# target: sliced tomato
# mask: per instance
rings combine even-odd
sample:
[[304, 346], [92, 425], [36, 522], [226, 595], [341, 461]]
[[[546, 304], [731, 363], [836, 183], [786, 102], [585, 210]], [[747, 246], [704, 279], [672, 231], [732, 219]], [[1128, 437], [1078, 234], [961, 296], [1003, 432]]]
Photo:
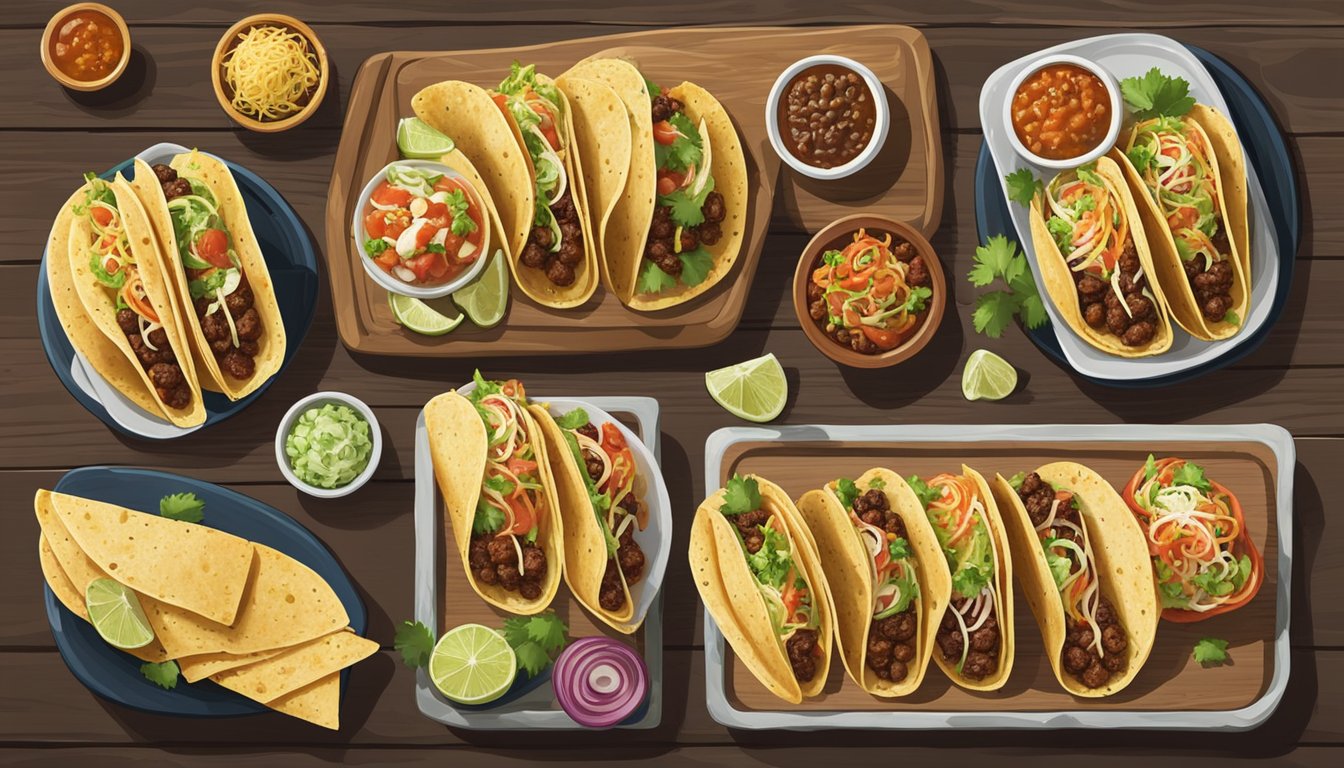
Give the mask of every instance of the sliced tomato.
[[426, 248], [439, 229], [427, 223], [416, 232], [415, 245], [415, 250], [419, 251]]
[[506, 532], [516, 535], [525, 535], [536, 525], [536, 515], [524, 493], [512, 495], [507, 501], [511, 509], [513, 523]]
[[551, 148], [558, 151], [561, 147], [554, 117], [545, 104], [537, 100], [529, 101], [529, 106], [540, 118], [539, 128]]
[[663, 145], [670, 145], [674, 143], [679, 135], [676, 128], [671, 125], [667, 120], [657, 122], [653, 126], [653, 136], [656, 142]]
[[535, 472], [538, 466], [537, 462], [535, 461], [511, 457], [506, 462], [506, 466], [514, 475], [530, 474]]
[[376, 257], [375, 260], [379, 265], [385, 268], [385, 271], [389, 271], [398, 264], [400, 260], [395, 250], [389, 247]]
[[679, 186], [669, 177], [659, 175], [656, 190], [658, 195], [662, 196], [672, 194]]
[[196, 254], [202, 259], [213, 266], [222, 269], [226, 269], [232, 266], [228, 256], [229, 237], [227, 233], [218, 229], [205, 229], [197, 238], [195, 244]]
[[418, 281], [424, 281], [431, 278], [432, 271], [440, 268], [435, 262], [443, 263], [443, 254], [433, 253], [425, 253], [408, 260], [402, 264], [413, 273]]
[[107, 226], [114, 220], [114, 215], [112, 211], [103, 207], [92, 207], [89, 213], [96, 224], [103, 227]]
[[626, 487], [635, 471], [633, 455], [622, 433], [612, 422], [602, 424], [601, 441], [601, 447], [611, 460], [612, 472], [608, 484], [609, 489], [621, 489]]
[[386, 229], [386, 221], [385, 212], [377, 209], [373, 209], [364, 217], [364, 228], [369, 238], [382, 238]]
[[371, 196], [372, 201], [383, 206], [394, 205], [400, 207], [404, 207], [408, 205], [413, 196], [411, 192], [391, 185], [383, 181], [374, 191]]

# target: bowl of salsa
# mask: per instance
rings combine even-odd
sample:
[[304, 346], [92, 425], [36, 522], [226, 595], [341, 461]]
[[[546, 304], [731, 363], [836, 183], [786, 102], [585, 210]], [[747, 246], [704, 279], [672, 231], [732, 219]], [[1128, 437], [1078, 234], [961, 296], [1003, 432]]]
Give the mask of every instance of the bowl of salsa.
[[52, 16], [45, 28], [41, 43], [41, 59], [49, 74], [66, 88], [81, 91], [98, 91], [116, 81], [125, 70], [130, 56], [130, 33], [122, 16], [105, 4], [86, 2], [68, 6]]
[[484, 267], [490, 244], [489, 218], [479, 193], [465, 176], [441, 163], [424, 160], [397, 160], [386, 166], [367, 182], [358, 200], [352, 225], [355, 249], [369, 278], [391, 292], [423, 299], [447, 296], [472, 281]]
[[1119, 87], [1113, 76], [1094, 62], [1077, 56], [1062, 54], [1044, 58], [1024, 68], [1012, 82], [1005, 112], [1005, 126], [1010, 143], [1022, 157], [1039, 166], [1056, 169], [1072, 168], [1095, 160], [1113, 147], [1119, 134], [1123, 114]]

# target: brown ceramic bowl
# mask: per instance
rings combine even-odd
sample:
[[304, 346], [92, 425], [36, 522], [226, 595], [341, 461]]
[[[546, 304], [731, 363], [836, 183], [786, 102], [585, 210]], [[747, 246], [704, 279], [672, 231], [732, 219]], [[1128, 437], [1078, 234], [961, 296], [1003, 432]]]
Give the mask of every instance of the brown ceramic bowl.
[[[234, 24], [220, 39], [215, 49], [211, 64], [211, 81], [219, 104], [230, 118], [249, 130], [265, 133], [280, 132], [301, 124], [313, 115], [323, 100], [329, 82], [329, 65], [326, 51], [314, 31], [307, 25], [292, 16], [281, 14], [262, 13], [247, 17]], [[283, 27], [304, 37], [317, 61], [319, 80], [307, 104], [298, 112], [279, 120], [260, 120], [240, 112], [233, 107], [228, 84], [224, 80], [222, 61], [225, 56], [237, 43], [238, 35], [252, 28], [262, 26]]]
[[[841, 218], [819, 231], [806, 246], [798, 262], [793, 283], [793, 304], [799, 322], [807, 337], [818, 350], [837, 363], [856, 368], [880, 368], [896, 365], [914, 356], [927, 345], [936, 333], [947, 303], [947, 285], [939, 259], [928, 241], [919, 231], [904, 223], [872, 215], [860, 214]], [[853, 235], [860, 227], [877, 236], [889, 232], [897, 239], [909, 241], [923, 258], [929, 272], [933, 293], [927, 314], [914, 334], [898, 347], [876, 354], [864, 354], [842, 345], [826, 334], [808, 314], [807, 288], [812, 271], [819, 264], [821, 254], [830, 249], [841, 249], [852, 241]]]
[[[130, 59], [131, 49], [131, 40], [128, 27], [124, 19], [118, 12], [103, 4], [94, 2], [82, 2], [67, 6], [53, 15], [45, 27], [40, 44], [40, 55], [44, 66], [48, 73], [63, 86], [72, 90], [89, 92], [101, 90], [116, 81], [124, 72]], [[122, 44], [122, 54], [117, 64], [109, 74], [99, 79], [87, 81], [75, 79], [61, 71], [51, 59], [50, 42], [57, 33], [59, 24], [73, 13], [88, 10], [95, 11], [110, 18], [119, 31]]]

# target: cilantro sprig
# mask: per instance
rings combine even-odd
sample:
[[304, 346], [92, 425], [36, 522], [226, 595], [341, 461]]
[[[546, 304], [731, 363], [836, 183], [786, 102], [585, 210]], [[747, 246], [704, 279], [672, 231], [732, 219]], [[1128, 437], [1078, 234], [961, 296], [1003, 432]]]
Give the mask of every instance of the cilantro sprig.
[[1015, 315], [1029, 328], [1036, 329], [1048, 320], [1043, 301], [1027, 266], [1025, 256], [1018, 251], [1017, 243], [999, 235], [990, 238], [975, 251], [975, 265], [968, 275], [969, 282], [978, 287], [987, 286], [1001, 278], [1010, 290], [992, 290], [977, 297], [972, 317], [975, 330], [992, 338], [999, 338]]
[[202, 522], [205, 503], [192, 492], [183, 492], [162, 497], [160, 501], [160, 516], [175, 520], [193, 523]]
[[943, 493], [941, 488], [929, 486], [926, 482], [916, 475], [912, 475], [905, 479], [918, 498], [922, 507], [926, 510], [930, 504], [942, 497]]
[[1188, 95], [1189, 83], [1181, 78], [1174, 78], [1164, 75], [1157, 67], [1153, 67], [1144, 76], [1124, 78], [1120, 83], [1122, 96], [1138, 120], [1144, 120], [1161, 116], [1179, 117], [1188, 113], [1196, 103], [1194, 98]]
[[725, 487], [724, 503], [720, 506], [720, 512], [725, 515], [730, 516], [753, 511], [760, 508], [762, 500], [757, 479], [749, 477], [744, 478], [739, 475], [734, 474]]
[[172, 690], [177, 685], [180, 670], [175, 660], [168, 660], [163, 662], [146, 662], [140, 666], [140, 672], [146, 679], [164, 689]]
[[505, 620], [503, 630], [504, 638], [514, 650], [520, 670], [527, 672], [529, 677], [536, 677], [552, 662], [554, 657], [565, 646], [568, 627], [552, 610], [532, 616], [515, 616]]
[[1194, 645], [1192, 656], [1194, 660], [1204, 666], [1215, 666], [1224, 664], [1228, 658], [1227, 650], [1228, 644], [1227, 640], [1216, 638], [1203, 638]]
[[403, 661], [406, 665], [415, 668], [427, 666], [435, 643], [434, 635], [427, 626], [420, 622], [403, 621], [401, 626], [397, 628], [394, 638], [394, 649], [401, 653]]

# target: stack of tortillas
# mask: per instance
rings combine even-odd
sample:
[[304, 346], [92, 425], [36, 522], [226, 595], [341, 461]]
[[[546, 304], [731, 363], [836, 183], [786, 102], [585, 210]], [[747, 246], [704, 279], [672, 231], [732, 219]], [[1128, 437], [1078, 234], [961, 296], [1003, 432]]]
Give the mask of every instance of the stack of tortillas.
[[127, 653], [148, 662], [175, 660], [188, 683], [207, 679], [276, 710], [334, 730], [339, 728], [340, 671], [374, 653], [379, 645], [352, 632], [344, 606], [327, 582], [305, 565], [276, 550], [215, 529], [69, 495], [38, 490], [33, 505], [42, 530], [39, 544], [42, 569], [50, 589], [70, 611], [88, 621], [85, 593], [95, 579], [110, 578], [134, 591], [155, 635], [152, 642]]

